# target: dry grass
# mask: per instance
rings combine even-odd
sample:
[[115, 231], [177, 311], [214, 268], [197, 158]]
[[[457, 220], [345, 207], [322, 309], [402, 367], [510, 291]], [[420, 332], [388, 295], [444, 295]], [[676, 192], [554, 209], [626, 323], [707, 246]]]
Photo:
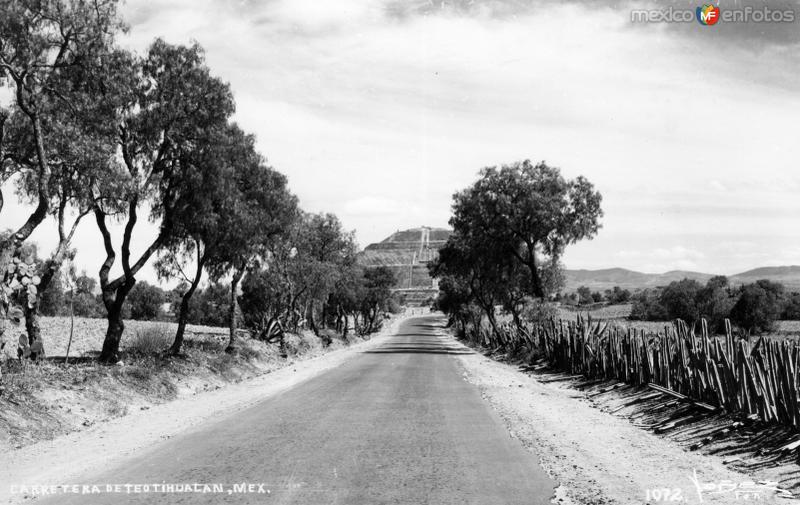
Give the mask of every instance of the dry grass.
[[156, 325], [137, 328], [125, 346], [125, 350], [131, 354], [145, 356], [159, 354], [168, 348], [171, 344], [174, 338], [174, 332], [172, 332], [168, 325], [161, 323]]
[[619, 304], [604, 306], [589, 310], [583, 310], [579, 308], [569, 308], [565, 305], [558, 308], [559, 316], [563, 319], [575, 319], [578, 314], [584, 315], [589, 314], [593, 320], [625, 319], [631, 315], [632, 304]]

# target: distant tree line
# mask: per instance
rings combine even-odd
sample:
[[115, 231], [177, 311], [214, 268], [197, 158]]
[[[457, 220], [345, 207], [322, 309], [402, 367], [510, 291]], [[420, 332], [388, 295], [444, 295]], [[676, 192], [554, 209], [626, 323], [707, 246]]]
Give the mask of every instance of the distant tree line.
[[[355, 263], [355, 243], [333, 215], [301, 212], [283, 174], [271, 168], [256, 148], [255, 138], [231, 121], [236, 105], [229, 85], [211, 73], [200, 45], [176, 45], [157, 38], [143, 55], [120, 48], [115, 39], [126, 28], [118, 16], [118, 0], [12, 0], [4, 3], [0, 24], [0, 84], [14, 96], [11, 106], [0, 109], [0, 216], [7, 182], [32, 209], [21, 226], [0, 239], [0, 334], [8, 321], [25, 321], [29, 344], [42, 348], [38, 314], [60, 312], [55, 286], [64, 266], [76, 252], [70, 246], [77, 227], [86, 221], [94, 221], [105, 256], [96, 279], [74, 276], [72, 305], [74, 312], [108, 319], [100, 360], [110, 362], [118, 361], [125, 317], [158, 318], [161, 304], [170, 299], [174, 304], [178, 326], [171, 352], [180, 353], [187, 324], [197, 315], [197, 304], [215, 303], [215, 322], [226, 309], [230, 334], [229, 350], [234, 350], [238, 300], [242, 300], [244, 321], [256, 334], [282, 327], [318, 329], [331, 323], [345, 333], [354, 319], [359, 331], [370, 331], [379, 325], [378, 313], [389, 304], [387, 272], [362, 271]], [[57, 247], [40, 262], [25, 251], [31, 235], [47, 219], [54, 219]], [[181, 282], [175, 299], [136, 279], [147, 262], [153, 262], [161, 279]], [[213, 301], [200, 288], [205, 273], [217, 298], [221, 281], [227, 284], [228, 305]], [[154, 224], [159, 232], [146, 243], [134, 238], [145, 219]], [[122, 226], [122, 237], [113, 237], [111, 222]], [[261, 288], [268, 300], [254, 299], [250, 294]], [[199, 289], [199, 303], [192, 303]]]
[[596, 290], [592, 291], [588, 286], [579, 286], [575, 292], [568, 293], [558, 292], [552, 297], [554, 301], [560, 302], [569, 305], [580, 306], [584, 306], [602, 303], [611, 304], [622, 304], [629, 303], [632, 297], [632, 293], [630, 290], [621, 288], [615, 285], [612, 289], [607, 289], [602, 292]]
[[745, 331], [756, 333], [773, 331], [776, 320], [785, 319], [800, 319], [800, 293], [786, 291], [782, 284], [768, 280], [759, 280], [754, 283], [733, 287], [725, 276], [715, 276], [708, 280], [705, 285], [695, 280], [687, 279], [675, 281], [664, 287], [644, 290], [634, 295], [631, 319], [658, 321], [680, 319], [692, 325], [704, 317], [708, 321], [711, 328], [719, 332], [724, 331], [724, 320], [728, 319]]

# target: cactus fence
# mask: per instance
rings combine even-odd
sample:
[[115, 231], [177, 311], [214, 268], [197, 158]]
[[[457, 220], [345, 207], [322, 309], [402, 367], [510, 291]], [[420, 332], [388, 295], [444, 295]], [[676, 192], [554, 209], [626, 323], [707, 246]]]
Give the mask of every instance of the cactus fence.
[[655, 333], [632, 329], [625, 330], [578, 316], [577, 321], [552, 320], [543, 324], [520, 328], [510, 324], [499, 326], [495, 332], [483, 327], [477, 336], [483, 344], [531, 359], [537, 357], [546, 359], [553, 367], [590, 378], [616, 380], [635, 385], [657, 385], [696, 401], [710, 404], [726, 411], [798, 428], [800, 424], [800, 400], [798, 396], [798, 362], [800, 358], [800, 346], [791, 341], [778, 342], [760, 338], [754, 345], [743, 339], [735, 339], [726, 320], [726, 336], [710, 337], [705, 320], [701, 322], [699, 335], [680, 320], [671, 327], [666, 325], [664, 332]]

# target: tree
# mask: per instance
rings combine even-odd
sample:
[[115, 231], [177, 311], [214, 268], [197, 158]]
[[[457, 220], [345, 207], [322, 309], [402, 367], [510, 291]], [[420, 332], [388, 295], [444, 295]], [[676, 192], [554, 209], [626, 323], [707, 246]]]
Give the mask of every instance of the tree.
[[232, 144], [239, 156], [230, 162], [238, 194], [235, 205], [226, 211], [224, 231], [214, 252], [206, 262], [211, 278], [216, 281], [229, 274], [231, 278], [229, 298], [229, 339], [226, 352], [235, 351], [235, 333], [237, 326], [237, 297], [240, 281], [248, 269], [258, 268], [257, 261], [260, 257], [266, 261], [285, 243], [300, 212], [297, 205], [297, 197], [289, 191], [287, 179], [284, 175], [268, 166], [265, 159], [256, 152], [255, 138], [233, 128], [230, 132], [233, 140]]
[[699, 320], [700, 316], [700, 309], [698, 300], [702, 287], [700, 283], [692, 279], [682, 279], [684, 280], [671, 282], [662, 292], [660, 298], [660, 302], [663, 307], [666, 314], [669, 319], [680, 319], [688, 323], [693, 324]]
[[631, 299], [631, 293], [629, 290], [620, 288], [619, 286], [614, 286], [612, 290], [605, 290], [605, 297], [609, 303], [614, 304], [623, 304], [629, 302]]
[[723, 276], [715, 276], [707, 281], [706, 285], [698, 294], [698, 306], [701, 316], [707, 320], [711, 331], [721, 333], [725, 332], [725, 320], [730, 317], [730, 313], [737, 299], [732, 294], [727, 277]]
[[353, 319], [354, 330], [358, 331], [357, 319], [361, 301], [364, 297], [364, 275], [363, 268], [355, 263], [341, 269], [327, 300], [326, 306], [334, 327], [343, 337], [347, 336], [349, 329], [349, 319]]
[[104, 316], [104, 308], [101, 297], [96, 293], [97, 289], [97, 280], [86, 275], [86, 272], [82, 272], [75, 280], [75, 287], [73, 305], [75, 315], [81, 317], [96, 318]]
[[64, 290], [62, 279], [57, 275], [49, 284], [47, 288], [39, 292], [38, 303], [39, 311], [46, 316], [53, 316], [68, 315], [68, 301], [67, 296]]
[[[10, 84], [15, 99], [11, 111], [0, 111], [0, 184], [17, 174], [18, 192], [35, 207], [23, 225], [0, 244], [0, 270], [4, 271], [12, 256], [17, 255], [22, 244], [50, 213], [58, 220], [58, 247], [44, 264], [36, 267], [39, 287], [29, 303], [24, 305], [29, 344], [41, 340], [37, 316], [40, 294], [45, 291], [70, 253], [69, 243], [80, 220], [87, 214], [91, 176], [113, 159], [114, 150], [102, 121], [109, 110], [94, 76], [108, 63], [115, 34], [124, 27], [117, 17], [117, 1], [54, 0], [50, 1], [12, 0], [3, 3], [3, 15], [0, 19], [0, 82]], [[76, 208], [77, 217], [69, 227], [65, 222], [68, 208]], [[0, 212], [4, 198], [0, 191]]]
[[669, 316], [662, 303], [661, 296], [661, 289], [645, 289], [633, 295], [632, 299], [633, 303], [629, 318], [633, 320], [664, 321], [669, 320]]
[[303, 214], [296, 223], [290, 242], [283, 247], [290, 245], [289, 253], [275, 254], [274, 259], [283, 259], [282, 270], [286, 276], [286, 284], [290, 295], [287, 313], [293, 317], [292, 325], [296, 327], [298, 318], [304, 319], [311, 330], [318, 334], [317, 315], [318, 310], [323, 321], [328, 308], [324, 305], [329, 296], [334, 290], [342, 274], [349, 271], [356, 262], [357, 247], [353, 232], [346, 232], [337, 216], [330, 213]]
[[[243, 252], [253, 254], [253, 244], [263, 244], [288, 228], [294, 213], [294, 197], [286, 190], [286, 178], [266, 165], [256, 150], [254, 137], [246, 134], [235, 125], [228, 125], [195, 142], [194, 150], [182, 154], [181, 160], [184, 173], [175, 186], [176, 202], [172, 218], [173, 230], [164, 244], [158, 264], [159, 275], [166, 278], [182, 277], [187, 285], [178, 308], [178, 328], [170, 353], [180, 353], [189, 313], [190, 300], [198, 286], [205, 266], [209, 265], [216, 280], [227, 268], [241, 258]], [[191, 261], [194, 266], [194, 274], [185, 274], [186, 264]], [[235, 312], [230, 315], [235, 328]]]
[[[181, 195], [179, 189], [185, 174], [184, 157], [196, 147], [196, 140], [205, 136], [208, 131], [224, 127], [234, 110], [233, 97], [228, 85], [211, 75], [205, 63], [202, 49], [198, 46], [175, 46], [158, 39], [150, 47], [145, 58], [130, 58], [128, 72], [122, 73], [122, 78], [131, 78], [130, 84], [122, 87], [123, 118], [118, 128], [118, 141], [123, 165], [121, 170], [111, 174], [98, 189], [102, 195], [93, 206], [95, 220], [103, 238], [106, 257], [99, 274], [103, 302], [107, 312], [108, 326], [100, 357], [102, 361], [117, 362], [120, 342], [124, 328], [122, 317], [125, 300], [136, 282], [135, 276], [151, 257], [168, 242], [174, 230], [173, 218]], [[131, 241], [139, 216], [140, 206], [149, 206], [151, 220], [158, 224], [159, 231], [155, 239], [134, 259], [131, 254]], [[121, 247], [122, 274], [111, 280], [110, 272], [118, 256], [107, 224], [108, 214], [114, 214], [125, 223]]]
[[[227, 325], [229, 316], [229, 301], [230, 288], [226, 283], [215, 282], [202, 289], [197, 290], [190, 302], [188, 317], [188, 323], [201, 325], [222, 327]], [[177, 289], [177, 296], [172, 304], [174, 313], [179, 314], [179, 304], [188, 285], [184, 283], [182, 287]]]
[[370, 333], [376, 329], [376, 322], [381, 309], [387, 310], [387, 305], [391, 297], [391, 288], [396, 284], [396, 279], [391, 269], [385, 266], [365, 269], [363, 275], [364, 288], [361, 303], [361, 311], [366, 323], [365, 333]]
[[793, 292], [787, 296], [781, 315], [781, 319], [786, 320], [800, 320], [800, 293], [796, 292]]
[[319, 323], [325, 325], [328, 315], [337, 313], [342, 318], [351, 309], [353, 314], [361, 308], [360, 301], [350, 297], [360, 296], [361, 288], [350, 284], [347, 280], [360, 272], [356, 264], [356, 246], [353, 233], [344, 231], [338, 218], [332, 214], [303, 214], [299, 215], [288, 233], [283, 235], [269, 246], [267, 253], [248, 271], [242, 286], [242, 294], [238, 299], [247, 327], [256, 334], [263, 335], [276, 325], [294, 330], [303, 325], [319, 335]]
[[157, 320], [162, 314], [162, 306], [166, 300], [166, 295], [162, 289], [145, 281], [141, 281], [136, 283], [128, 294], [130, 309], [130, 317], [135, 320]]
[[592, 238], [599, 229], [601, 196], [589, 181], [580, 176], [573, 180], [565, 180], [558, 169], [550, 167], [543, 162], [534, 165], [528, 160], [497, 168], [489, 167], [481, 170], [479, 179], [470, 187], [454, 195], [453, 214], [450, 223], [454, 230], [468, 241], [480, 235], [480, 242], [491, 243], [529, 270], [531, 295], [541, 298], [547, 295], [542, 280], [541, 266], [545, 259], [558, 262], [566, 246], [585, 238]]
[[498, 331], [495, 307], [510, 294], [509, 284], [520, 280], [514, 267], [515, 261], [511, 257], [504, 255], [502, 249], [496, 248], [488, 241], [483, 241], [481, 236], [464, 236], [458, 232], [453, 232], [439, 252], [438, 258], [429, 264], [429, 270], [432, 276], [441, 279], [449, 277], [458, 279], [458, 283], [468, 288], [470, 293], [469, 299], [481, 308], [487, 318], [494, 334]]
[[772, 330], [780, 314], [782, 306], [783, 289], [782, 285], [766, 280], [760, 280], [755, 283], [743, 286], [738, 299], [732, 309], [730, 314], [732, 321], [745, 330], [753, 332], [767, 332]]
[[580, 305], [591, 305], [594, 301], [592, 297], [591, 290], [586, 286], [581, 286], [577, 289], [578, 301]]

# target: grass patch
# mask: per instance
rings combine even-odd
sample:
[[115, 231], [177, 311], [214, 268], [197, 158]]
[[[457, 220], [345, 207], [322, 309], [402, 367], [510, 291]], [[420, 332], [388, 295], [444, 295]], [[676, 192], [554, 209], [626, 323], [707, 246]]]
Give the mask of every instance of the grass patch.
[[136, 356], [150, 356], [159, 354], [166, 350], [172, 343], [174, 339], [174, 335], [170, 327], [165, 325], [154, 325], [137, 329], [126, 345], [126, 351], [130, 354]]

